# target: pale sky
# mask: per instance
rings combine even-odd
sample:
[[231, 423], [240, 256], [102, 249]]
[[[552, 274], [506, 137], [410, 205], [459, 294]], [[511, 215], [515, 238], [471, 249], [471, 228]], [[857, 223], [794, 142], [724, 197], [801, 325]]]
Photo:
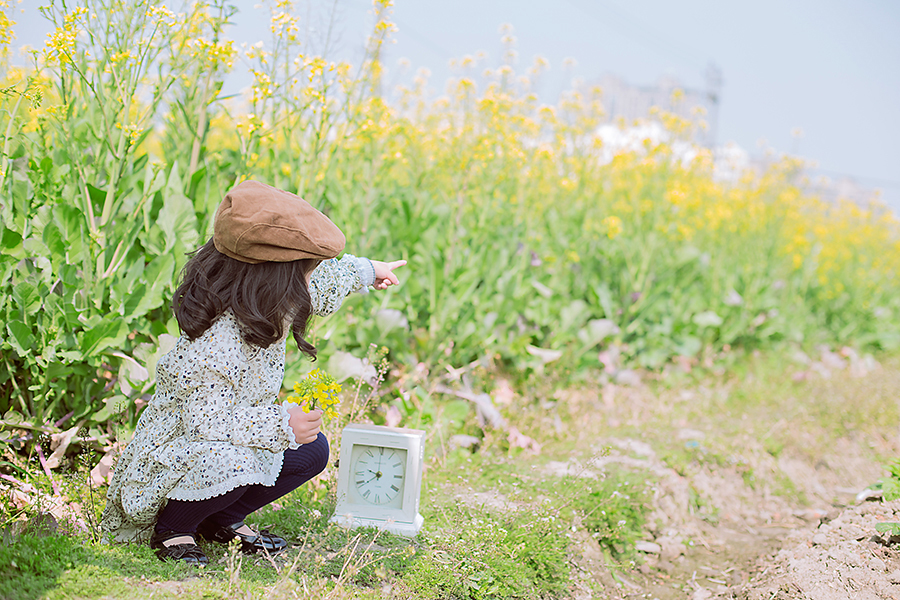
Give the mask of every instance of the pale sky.
[[[550, 102], [576, 77], [590, 81], [610, 72], [633, 84], [651, 85], [662, 76], [673, 76], [687, 87], [703, 89], [706, 66], [715, 62], [723, 76], [717, 140], [721, 143], [733, 141], [754, 155], [764, 146], [797, 153], [817, 162], [820, 173], [833, 176], [850, 175], [867, 187], [882, 188], [886, 202], [900, 212], [900, 2], [893, 0], [757, 0], [750, 2], [714, 0], [397, 0], [393, 19], [399, 30], [384, 54], [388, 82], [407, 81], [419, 66], [430, 69], [435, 92], [443, 92], [443, 84], [450, 75], [449, 60], [484, 50], [491, 66], [499, 63], [501, 52], [499, 25], [511, 23], [518, 41], [519, 65], [524, 71], [537, 54], [550, 60], [550, 70], [543, 79], [541, 97]], [[336, 58], [358, 58], [372, 19], [368, 0], [337, 0], [339, 42], [335, 52]], [[268, 10], [256, 7], [259, 0], [234, 0], [239, 9], [231, 35], [239, 42], [268, 40]], [[39, 46], [48, 28], [35, 9], [46, 0], [24, 0], [16, 17], [18, 42]], [[321, 31], [332, 1], [299, 2], [307, 23]], [[237, 90], [247, 80], [235, 75], [225, 84]], [[565, 71], [563, 59], [576, 58], [577, 66]], [[412, 64], [405, 74], [397, 63], [402, 57]], [[804, 132], [800, 139], [790, 135], [796, 127]]]

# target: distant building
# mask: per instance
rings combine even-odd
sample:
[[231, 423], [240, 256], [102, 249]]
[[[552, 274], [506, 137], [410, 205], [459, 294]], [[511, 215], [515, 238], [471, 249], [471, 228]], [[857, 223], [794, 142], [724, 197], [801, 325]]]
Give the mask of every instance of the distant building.
[[[608, 122], [598, 128], [597, 135], [603, 142], [603, 150], [600, 157], [602, 163], [608, 162], [619, 152], [642, 152], [645, 143], [656, 144], [670, 141], [677, 160], [689, 162], [697, 155], [698, 145], [713, 151], [714, 165], [713, 177], [718, 181], [736, 185], [747, 171], [760, 174], [786, 155], [771, 148], [754, 156], [733, 142], [722, 144], [716, 137], [722, 75], [718, 68], [711, 64], [706, 73], [706, 90], [684, 87], [676, 78], [663, 76], [653, 85], [631, 85], [616, 75], [608, 74], [589, 82], [590, 87], [598, 86], [602, 91], [601, 99]], [[883, 193], [849, 176], [837, 174], [830, 178], [810, 164], [797, 170], [791, 181], [806, 193], [829, 203], [847, 199], [863, 207], [885, 210]], [[706, 121], [705, 129], [698, 129], [692, 141], [674, 141], [661, 124], [647, 120], [653, 107], [695, 122]], [[625, 122], [624, 128], [619, 126], [620, 120]], [[892, 210], [900, 208], [900, 202]], [[704, 109], [698, 114], [697, 107]]]

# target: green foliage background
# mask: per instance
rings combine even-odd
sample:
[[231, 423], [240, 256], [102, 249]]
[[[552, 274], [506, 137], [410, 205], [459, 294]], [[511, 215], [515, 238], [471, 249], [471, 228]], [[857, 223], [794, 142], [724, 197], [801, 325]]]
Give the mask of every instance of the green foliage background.
[[[276, 30], [268, 50], [248, 53], [254, 83], [244, 105], [219, 97], [223, 79], [237, 54], [223, 34], [233, 9], [223, 0], [200, 2], [174, 17], [146, 0], [82, 0], [76, 3], [51, 2], [46, 14], [58, 27], [30, 70], [8, 69], [2, 93], [0, 179], [0, 411], [10, 421], [40, 424], [69, 416], [71, 424], [101, 425], [112, 419], [134, 423], [140, 401], [152, 393], [155, 362], [179, 332], [167, 306], [188, 253], [208, 238], [217, 202], [235, 182], [250, 176], [298, 193], [329, 214], [345, 230], [354, 254], [409, 260], [400, 289], [349, 304], [339, 317], [317, 325], [316, 338], [325, 360], [338, 349], [363, 355], [372, 341], [389, 348], [394, 363], [462, 366], [478, 359], [523, 373], [601, 369], [600, 350], [619, 354], [618, 364], [658, 369], [677, 358], [694, 362], [782, 342], [894, 349], [900, 342], [898, 221], [881, 209], [824, 205], [793, 186], [800, 166], [789, 160], [732, 185], [716, 183], [709, 153], [685, 165], [666, 143], [605, 159], [595, 129], [604, 120], [597, 90], [570, 90], [555, 107], [542, 106], [507, 63], [479, 81], [455, 80], [448, 97], [430, 102], [421, 81], [389, 104], [381, 92], [380, 46], [392, 30], [389, 1], [376, 1], [376, 24], [363, 61], [356, 69], [303, 53], [306, 47], [289, 25]], [[689, 139], [691, 123], [657, 112], [674, 140]]]

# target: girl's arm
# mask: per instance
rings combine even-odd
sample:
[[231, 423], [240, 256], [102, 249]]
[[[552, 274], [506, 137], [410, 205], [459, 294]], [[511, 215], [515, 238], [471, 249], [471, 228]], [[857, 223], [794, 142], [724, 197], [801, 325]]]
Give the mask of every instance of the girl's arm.
[[320, 316], [326, 316], [335, 312], [341, 305], [344, 298], [352, 292], [365, 293], [367, 287], [372, 286], [376, 289], [384, 289], [399, 282], [393, 270], [406, 264], [406, 260], [387, 263], [354, 256], [349, 254], [344, 254], [343, 258], [324, 261], [312, 272], [309, 287], [314, 313]]
[[312, 273], [309, 284], [309, 289], [314, 313], [319, 316], [327, 316], [335, 312], [341, 305], [344, 298], [352, 292], [364, 292], [367, 287], [375, 283], [375, 271], [371, 261], [365, 258], [359, 258], [349, 254], [345, 254], [342, 258], [323, 261]]

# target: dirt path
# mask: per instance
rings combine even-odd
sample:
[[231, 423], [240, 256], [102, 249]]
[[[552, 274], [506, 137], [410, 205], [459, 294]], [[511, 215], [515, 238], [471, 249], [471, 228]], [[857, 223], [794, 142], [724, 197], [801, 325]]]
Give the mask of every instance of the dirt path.
[[[645, 561], [630, 572], [611, 574], [596, 543], [588, 535], [580, 538], [582, 571], [591, 575], [612, 598], [656, 598], [660, 600], [728, 598], [747, 600], [802, 598], [833, 600], [854, 598], [889, 599], [900, 598], [900, 551], [874, 528], [881, 521], [900, 521], [900, 501], [884, 503], [877, 499], [843, 507], [814, 500], [815, 508], [749, 488], [740, 473], [728, 469], [704, 468], [683, 477], [650, 454], [642, 460], [615, 453], [599, 462], [622, 462], [633, 467], [642, 465], [658, 479], [656, 507], [649, 521], [655, 525], [641, 547]], [[616, 438], [609, 443], [631, 449], [641, 444]], [[696, 496], [709, 500], [698, 508]]]
[[[597, 597], [597, 586], [607, 598], [655, 598], [660, 600], [725, 598], [747, 600], [806, 598], [816, 600], [858, 599], [900, 599], [900, 544], [890, 544], [874, 527], [881, 521], [900, 521], [900, 502], [856, 501], [856, 494], [885, 475], [883, 464], [900, 454], [897, 422], [900, 369], [894, 364], [860, 373], [838, 368], [813, 378], [786, 375], [774, 393], [771, 382], [754, 381], [752, 372], [745, 380], [697, 390], [650, 393], [646, 386], [625, 387], [608, 384], [601, 393], [570, 393], [564, 400], [576, 422], [581, 418], [577, 445], [594, 451], [605, 447], [608, 454], [582, 465], [600, 474], [612, 462], [650, 473], [655, 485], [650, 529], [640, 548], [643, 562], [624, 572], [610, 571], [596, 542], [586, 536], [578, 539], [580, 554], [576, 561], [583, 578], [593, 580], [576, 597]], [[573, 463], [548, 463], [560, 475]], [[768, 395], [768, 400], [756, 402], [754, 394]]]

